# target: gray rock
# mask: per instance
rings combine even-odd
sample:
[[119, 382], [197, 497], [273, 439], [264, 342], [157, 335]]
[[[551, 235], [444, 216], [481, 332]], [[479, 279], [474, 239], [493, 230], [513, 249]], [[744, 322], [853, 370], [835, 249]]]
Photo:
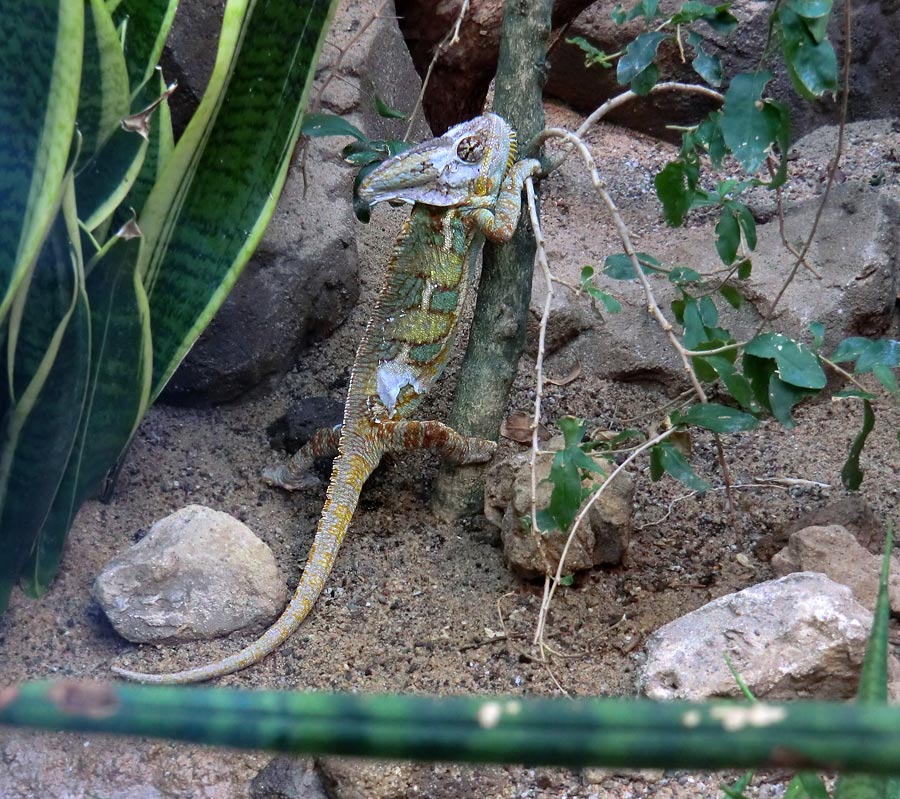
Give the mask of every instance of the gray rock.
[[[847, 335], [878, 336], [884, 334], [891, 324], [897, 298], [898, 280], [897, 262], [900, 255], [900, 205], [883, 192], [866, 185], [848, 183], [833, 187], [807, 258], [821, 275], [821, 279], [801, 268], [781, 299], [772, 326], [779, 331], [795, 337], [805, 336], [810, 322], [817, 321], [826, 325], [825, 346], [827, 352]], [[757, 312], [764, 315], [784, 282], [785, 268], [790, 263], [780, 239], [777, 220], [759, 227], [759, 242], [753, 258], [754, 268], [751, 278], [745, 284], [744, 293]], [[796, 244], [808, 235], [820, 204], [820, 197], [785, 209], [785, 225], [788, 240]]]
[[[523, 523], [522, 519], [530, 514], [530, 493], [531, 479], [528, 453], [521, 453], [494, 463], [487, 472], [485, 483], [485, 511], [488, 521], [500, 528], [504, 554], [512, 570], [525, 577], [536, 577], [555, 572], [568, 536], [568, 531], [556, 531], [540, 535], [540, 545], [530, 526]], [[621, 561], [627, 548], [632, 528], [632, 501], [634, 488], [630, 475], [619, 474], [592, 507], [568, 551], [564, 570], [566, 574], [600, 565], [615, 565]], [[537, 463], [537, 502], [539, 509], [549, 503], [552, 486], [547, 481], [555, 451], [563, 446], [562, 439], [558, 437], [547, 443], [547, 453], [539, 455]], [[611, 469], [609, 462], [597, 456], [593, 461], [608, 474]], [[587, 488], [602, 479], [602, 475], [592, 475], [582, 484]]]
[[251, 782], [249, 799], [329, 799], [311, 758], [298, 758], [286, 756], [279, 756], [270, 761]]
[[773, 698], [842, 698], [854, 695], [873, 615], [853, 598], [850, 589], [816, 573], [802, 572], [756, 585], [739, 592], [723, 596], [659, 629], [646, 642], [647, 659], [640, 674], [642, 689], [647, 696], [659, 700], [698, 700], [714, 696], [735, 696], [741, 693], [722, 656], [726, 653], [755, 696]]
[[310, 343], [331, 333], [346, 317], [359, 295], [355, 223], [351, 206], [353, 173], [338, 157], [334, 138], [311, 141], [306, 154], [306, 194], [304, 198], [304, 178], [299, 166], [292, 168], [274, 216], [253, 257], [220, 309], [168, 384], [164, 397], [167, 402], [199, 404], [232, 400], [261, 383], [263, 387], [289, 370], [298, 354]]
[[[801, 268], [781, 299], [769, 329], [809, 343], [809, 322], [818, 321], [826, 326], [824, 350], [829, 353], [844, 337], [885, 335], [893, 325], [898, 288], [898, 248], [900, 244], [900, 205], [883, 191], [864, 185], [848, 183], [835, 187], [824, 212], [808, 257], [821, 275], [821, 279]], [[657, 323], [648, 314], [643, 293], [637, 282], [614, 281], [601, 274], [594, 279], [598, 287], [613, 294], [621, 302], [622, 312], [594, 323], [593, 335], [581, 335], [575, 340], [573, 353], [587, 370], [611, 380], [659, 383], [671, 392], [687, 386], [682, 364]], [[758, 240], [751, 278], [736, 284], [746, 300], [738, 311], [719, 300], [720, 323], [740, 341], [752, 337], [780, 290], [791, 263], [781, 241], [777, 220], [758, 226]], [[689, 265], [704, 270], [715, 264], [713, 220], [702, 226], [673, 231], [665, 258], [668, 265]], [[809, 232], [820, 203], [818, 198], [787, 208], [786, 223], [789, 240], [796, 240]], [[658, 303], [671, 319], [670, 305], [676, 294], [669, 281], [656, 277], [651, 281]], [[561, 276], [573, 281], [574, 277], [561, 269]]]
[[[617, 53], [645, 28], [642, 18], [619, 27], [612, 22], [611, 12], [618, 0], [598, 1], [582, 12], [552, 50], [546, 93], [587, 115], [605, 100], [621, 92], [614, 69], [585, 68], [583, 51], [564, 40], [580, 36], [607, 53]], [[897, 113], [896, 85], [900, 77], [900, 19], [893, 4], [879, 0], [867, 0], [853, 5], [853, 41], [849, 109], [849, 120], [876, 119]], [[697, 29], [707, 40], [705, 50], [722, 58], [725, 75], [756, 71], [767, 41], [771, 4], [752, 0], [737, 0], [730, 8], [741, 23], [733, 33], [723, 37], [701, 24]], [[702, 97], [669, 91], [630, 103], [609, 115], [609, 121], [668, 139], [681, 139], [680, 134], [664, 129], [667, 124], [694, 124], [715, 106]], [[774, 61], [774, 80], [767, 88], [768, 93], [790, 106], [793, 135], [802, 135], [819, 126], [837, 123], [839, 105], [830, 97], [811, 104], [801, 99], [793, 89], [789, 76], [779, 58]], [[661, 79], [696, 83], [701, 81], [688, 62], [684, 63], [674, 42], [670, 40], [661, 46], [658, 55]], [[842, 40], [842, 3], [835, 3], [829, 34], [841, 60]]]
[[857, 541], [869, 551], [876, 554], [884, 548], [885, 534], [882, 523], [864, 498], [858, 495], [850, 495], [822, 507], [803, 513], [789, 525], [784, 536], [784, 542], [794, 533], [808, 527], [838, 524], [853, 533]]
[[[355, 170], [340, 160], [339, 152], [346, 140], [327, 137], [309, 143], [302, 166], [299, 157], [292, 167], [274, 215], [256, 252], [226, 300], [173, 377], [162, 396], [167, 402], [200, 405], [234, 400], [256, 388], [264, 390], [290, 370], [302, 349], [328, 335], [344, 321], [359, 297], [358, 248], [371, 233], [354, 219], [351, 201]], [[402, 121], [381, 119], [373, 110], [370, 75], [391, 76], [374, 90], [393, 107], [412, 108], [420, 83], [389, 6], [351, 47], [337, 70], [333, 70], [339, 50], [327, 46], [318, 65], [320, 77], [309, 96], [314, 104], [326, 77], [333, 77], [324, 88], [319, 109], [348, 116], [373, 138], [400, 138], [406, 124]], [[174, 69], [187, 80], [187, 94], [200, 96], [207, 72], [208, 50], [204, 33], [210, 11], [188, 13], [174, 38], [170, 54]], [[373, 8], [367, 4], [342, 4], [329, 33], [330, 44], [345, 48]], [[421, 123], [413, 135], [428, 135]]]
[[289, 595], [271, 550], [242, 523], [225, 513], [197, 505], [189, 505], [155, 523], [142, 540], [109, 562], [94, 584], [94, 595], [117, 632], [129, 641], [158, 643], [217, 638], [238, 630], [263, 627], [272, 621], [284, 607]]
[[[771, 562], [774, 572], [780, 576], [795, 572], [822, 572], [835, 582], [848, 586], [858, 602], [874, 612], [878, 590], [882, 561], [882, 557], [871, 553], [858, 542], [851, 532], [839, 525], [807, 527], [792, 534], [786, 547], [775, 555]], [[895, 613], [900, 612], [900, 559], [892, 557], [891, 574], [889, 582], [890, 608]]]

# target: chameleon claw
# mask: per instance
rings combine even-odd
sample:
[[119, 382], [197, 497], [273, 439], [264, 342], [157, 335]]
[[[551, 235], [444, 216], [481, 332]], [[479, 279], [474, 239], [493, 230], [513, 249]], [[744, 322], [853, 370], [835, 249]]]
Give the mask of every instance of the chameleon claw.
[[290, 491], [314, 488], [322, 483], [315, 474], [307, 471], [301, 474], [295, 474], [286, 465], [282, 464], [277, 466], [267, 468], [262, 471], [261, 478], [268, 485]]

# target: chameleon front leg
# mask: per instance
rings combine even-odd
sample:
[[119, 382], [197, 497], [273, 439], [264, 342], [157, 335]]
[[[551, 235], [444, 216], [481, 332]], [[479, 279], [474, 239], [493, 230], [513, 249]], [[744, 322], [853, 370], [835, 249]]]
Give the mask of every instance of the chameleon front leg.
[[414, 449], [431, 449], [438, 452], [454, 465], [464, 465], [488, 462], [497, 448], [496, 442], [485, 439], [464, 436], [447, 425], [437, 421], [408, 420], [397, 422], [388, 422], [383, 424], [383, 442], [385, 450], [391, 452], [402, 452]]
[[320, 429], [287, 461], [276, 466], [264, 469], [262, 473], [263, 480], [272, 486], [281, 488], [289, 491], [314, 487], [318, 485], [320, 481], [311, 471], [313, 460], [318, 457], [336, 457], [339, 453], [339, 445], [341, 430], [341, 424], [333, 427]]
[[521, 210], [522, 191], [526, 178], [537, 174], [541, 168], [540, 162], [535, 159], [525, 159], [514, 164], [505, 177], [495, 202], [491, 202], [492, 207], [475, 205], [472, 209], [465, 212], [487, 239], [496, 243], [510, 241], [517, 227]]

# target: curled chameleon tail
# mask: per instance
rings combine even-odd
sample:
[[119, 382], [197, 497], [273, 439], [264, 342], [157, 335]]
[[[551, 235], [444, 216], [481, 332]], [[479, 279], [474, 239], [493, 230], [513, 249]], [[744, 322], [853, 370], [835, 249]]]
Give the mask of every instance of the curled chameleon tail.
[[484, 237], [498, 242], [510, 239], [518, 223], [523, 182], [540, 169], [537, 160], [515, 161], [515, 135], [509, 125], [498, 115], [487, 114], [450, 129], [442, 137], [420, 144], [381, 164], [360, 183], [359, 196], [371, 204], [387, 200], [413, 203], [413, 208], [395, 247], [382, 289], [355, 358], [341, 429], [321, 432], [287, 465], [267, 474], [269, 481], [288, 489], [304, 485], [302, 469], [316, 449], [338, 449], [322, 517], [299, 586], [282, 616], [256, 641], [234, 655], [207, 665], [168, 674], [148, 674], [114, 667], [114, 671], [125, 678], [154, 683], [180, 683], [207, 680], [246, 668], [272, 652], [299, 627], [319, 596], [350, 523], [363, 484], [385, 453], [431, 447], [456, 464], [479, 463], [490, 459], [497, 445], [492, 441], [466, 438], [440, 422], [412, 420], [408, 418], [443, 370], [449, 358], [472, 270]]
[[362, 485], [376, 465], [357, 453], [352, 456], [338, 458], [335, 462], [322, 517], [301, 578], [293, 597], [277, 621], [259, 638], [233, 655], [209, 664], [176, 672], [156, 674], [133, 671], [114, 666], [112, 670], [121, 677], [146, 683], [169, 684], [200, 682], [233, 673], [258, 662], [273, 651], [296, 631], [309, 613], [319, 596], [344, 538], [357, 503]]

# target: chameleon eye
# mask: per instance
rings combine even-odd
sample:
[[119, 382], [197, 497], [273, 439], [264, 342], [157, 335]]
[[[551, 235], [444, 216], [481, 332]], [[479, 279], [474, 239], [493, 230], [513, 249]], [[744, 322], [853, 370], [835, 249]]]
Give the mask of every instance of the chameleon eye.
[[468, 163], [478, 163], [483, 157], [485, 150], [484, 142], [479, 138], [475, 136], [469, 136], [461, 139], [457, 146], [457, 154], [460, 159]]

